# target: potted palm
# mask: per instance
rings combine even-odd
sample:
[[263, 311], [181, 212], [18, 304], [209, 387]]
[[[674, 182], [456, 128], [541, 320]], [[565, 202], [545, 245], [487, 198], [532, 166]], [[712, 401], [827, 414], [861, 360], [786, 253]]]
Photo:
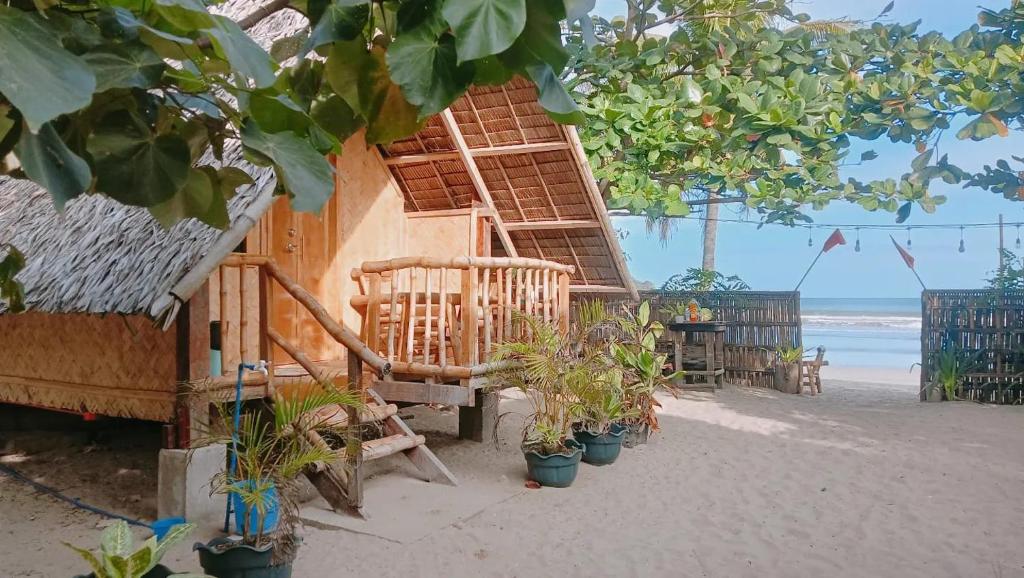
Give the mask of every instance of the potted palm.
[[775, 388], [783, 393], [798, 394], [801, 392], [800, 378], [801, 366], [803, 355], [803, 351], [801, 347], [780, 347], [776, 350], [774, 370]]
[[625, 406], [623, 400], [623, 374], [619, 368], [610, 368], [598, 374], [578, 392], [576, 396], [580, 405], [579, 414], [580, 418], [573, 426], [574, 438], [585, 446], [582, 461], [595, 465], [607, 465], [612, 463], [618, 458], [627, 428], [621, 421], [633, 415]]
[[267, 412], [250, 412], [240, 415], [234, 437], [231, 411], [220, 411], [226, 422], [221, 431], [229, 432], [220, 436], [210, 436], [204, 443], [232, 443], [237, 467], [220, 473], [212, 479], [212, 491], [228, 495], [234, 506], [236, 531], [241, 535], [240, 539], [218, 538], [206, 544], [199, 543], [195, 545], [202, 566], [207, 573], [217, 578], [289, 578], [299, 545], [295, 530], [298, 523], [298, 478], [309, 468], [344, 459], [344, 452], [313, 440], [340, 436], [344, 433], [335, 426], [334, 414], [362, 404], [358, 394], [340, 391], [326, 381], [318, 387], [275, 394]]
[[514, 314], [515, 336], [495, 347], [494, 360], [508, 362], [496, 376], [498, 382], [521, 391], [530, 404], [531, 412], [523, 432], [522, 449], [527, 465], [529, 478], [544, 486], [569, 487], [575, 479], [585, 446], [572, 437], [572, 426], [581, 416], [580, 392], [586, 390], [594, 380], [594, 376], [607, 368], [604, 357], [588, 343], [589, 334], [604, 318], [603, 305], [587, 304], [577, 308], [577, 322], [566, 332], [539, 318], [518, 313]]
[[656, 391], [663, 389], [674, 392], [673, 382], [685, 373], [680, 370], [669, 375], [663, 374], [668, 356], [656, 353], [656, 341], [664, 332], [663, 324], [651, 318], [650, 303], [645, 301], [640, 305], [635, 314], [627, 308], [617, 319], [623, 338], [610, 344], [610, 349], [613, 360], [623, 371], [622, 395], [625, 416], [620, 421], [628, 429], [622, 444], [628, 448], [647, 443], [651, 432], [659, 430], [656, 408], [661, 406], [655, 398]]

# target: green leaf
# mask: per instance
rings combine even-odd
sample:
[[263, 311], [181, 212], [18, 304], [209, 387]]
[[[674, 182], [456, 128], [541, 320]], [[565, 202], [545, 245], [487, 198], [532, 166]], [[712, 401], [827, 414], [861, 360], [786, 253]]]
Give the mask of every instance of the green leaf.
[[170, 199], [185, 183], [188, 178], [191, 161], [191, 156], [188, 143], [180, 136], [154, 134], [143, 123], [128, 112], [121, 111], [109, 114], [87, 141], [87, 149], [93, 158], [97, 179], [97, 190], [125, 204], [150, 207]]
[[115, 520], [113, 524], [107, 527], [101, 534], [101, 550], [105, 556], [119, 556], [123, 557], [128, 555], [132, 548], [132, 538], [129, 526], [124, 520]]
[[474, 61], [475, 67], [475, 75], [473, 79], [472, 84], [480, 86], [500, 86], [505, 84], [511, 80], [515, 75], [514, 71], [505, 66], [505, 65], [498, 56], [492, 56]]
[[346, 42], [337, 42], [332, 47], [326, 67], [326, 77], [333, 90], [346, 101], [351, 108], [363, 116], [367, 123], [366, 144], [389, 143], [413, 134], [422, 127], [418, 109], [406, 100], [399, 86], [392, 82], [385, 62], [384, 49], [375, 46], [372, 51], [368, 51], [360, 40]]
[[526, 0], [445, 0], [442, 10], [444, 17], [450, 24], [455, 36], [459, 63], [501, 53], [510, 47], [523, 31], [527, 20]]
[[274, 67], [273, 59], [267, 53], [231, 19], [221, 16], [213, 16], [216, 25], [207, 31], [219, 53], [223, 55], [230, 63], [233, 69], [254, 81], [257, 88], [267, 88], [275, 82]]
[[274, 164], [276, 173], [291, 197], [292, 207], [298, 211], [318, 213], [334, 191], [334, 170], [324, 157], [317, 152], [307, 141], [289, 132], [269, 134], [262, 131], [255, 122], [249, 121], [243, 127], [241, 133], [243, 145], [270, 159]]
[[369, 10], [364, 6], [349, 6], [344, 2], [336, 0], [329, 5], [321, 18], [313, 28], [307, 41], [300, 52], [300, 58], [319, 47], [339, 41], [352, 40], [362, 35], [363, 30], [368, 21]]
[[155, 549], [157, 546], [157, 541], [155, 536], [151, 536], [142, 546], [128, 557], [129, 577], [143, 576], [153, 568], [157, 562], [155, 558]]
[[227, 227], [229, 219], [224, 196], [220, 192], [219, 186], [215, 186], [216, 171], [209, 167], [191, 169], [185, 184], [170, 200], [150, 208], [150, 212], [163, 227], [169, 228], [179, 221], [193, 217], [215, 228], [223, 229]]
[[61, 542], [67, 547], [73, 550], [80, 555], [80, 557], [88, 563], [93, 572], [98, 576], [102, 576], [105, 574], [103, 566], [93, 553], [89, 550], [77, 547], [67, 542]]
[[150, 26], [141, 20], [133, 13], [126, 8], [118, 7], [109, 8], [103, 7], [100, 13], [100, 17], [111, 17], [116, 24], [122, 28], [126, 36], [134, 37], [143, 31], [157, 38], [178, 44], [190, 45], [195, 44], [191, 39], [164, 31]]
[[162, 540], [160, 540], [154, 552], [154, 560], [159, 562], [169, 549], [186, 538], [195, 528], [195, 524], [178, 524], [169, 529]]
[[96, 77], [96, 92], [102, 92], [114, 88], [149, 88], [155, 85], [160, 79], [166, 66], [162, 58], [151, 49], [143, 45], [135, 44], [111, 45], [103, 51], [90, 52], [83, 57], [92, 69]]
[[67, 202], [85, 192], [90, 187], [92, 176], [88, 163], [69, 149], [50, 123], [45, 123], [35, 135], [25, 130], [14, 150], [26, 175], [49, 192], [58, 211], [63, 211]]
[[563, 70], [570, 56], [562, 44], [561, 23], [565, 18], [564, 6], [557, 1], [543, 0], [527, 0], [527, 20], [522, 32], [510, 48], [500, 56], [502, 60], [510, 69], [521, 69], [534, 64], [546, 63], [556, 71]]
[[325, 100], [314, 103], [311, 113], [313, 120], [322, 128], [342, 142], [346, 140], [366, 124], [363, 118], [354, 111], [345, 100], [336, 94], [332, 94]]
[[59, 116], [89, 106], [97, 81], [92, 71], [82, 59], [63, 49], [52, 30], [40, 18], [23, 11], [0, 4], [0, 92], [20, 111], [31, 131], [36, 132], [47, 122]]
[[862, 162], [865, 161], [869, 161], [878, 158], [878, 154], [873, 150], [869, 150], [861, 154], [860, 158]]
[[387, 50], [386, 59], [393, 81], [398, 84], [409, 103], [420, 107], [419, 118], [427, 118], [444, 110], [468, 89], [474, 75], [473, 63], [458, 64], [455, 49], [455, 39], [443, 30], [443, 22], [438, 18], [436, 23], [429, 21], [412, 30], [399, 35]]
[[153, 7], [158, 14], [178, 29], [184, 30], [203, 29], [214, 27], [214, 20], [201, 0], [155, 0]]
[[736, 96], [738, 105], [749, 113], [755, 113], [759, 111], [759, 108], [755, 100], [749, 95], [745, 93], [737, 93]]
[[224, 167], [216, 170], [216, 180], [219, 185], [219, 189], [222, 196], [228, 201], [235, 196], [239, 187], [253, 184], [254, 182], [251, 176], [240, 168], [234, 167]]
[[572, 98], [566, 91], [564, 86], [548, 64], [532, 65], [526, 69], [528, 74], [537, 87], [539, 95], [539, 103], [548, 113], [554, 119], [558, 122], [566, 124], [582, 124], [585, 120], [583, 115]]

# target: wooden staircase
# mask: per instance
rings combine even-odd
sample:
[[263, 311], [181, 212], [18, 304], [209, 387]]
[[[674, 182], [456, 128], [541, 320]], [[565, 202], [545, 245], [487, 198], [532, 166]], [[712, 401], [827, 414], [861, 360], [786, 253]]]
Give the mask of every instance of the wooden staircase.
[[[306, 374], [304, 383], [332, 384], [339, 388], [360, 393], [365, 404], [362, 408], [340, 407], [325, 410], [328, 422], [346, 430], [346, 456], [343, 461], [309, 469], [304, 473], [335, 510], [359, 513], [363, 505], [363, 463], [401, 453], [417, 467], [427, 481], [457, 485], [456, 478], [427, 446], [425, 437], [417, 434], [399, 417], [397, 405], [387, 403], [371, 386], [375, 379], [390, 378], [391, 364], [369, 349], [361, 339], [328, 314], [327, 310], [306, 290], [289, 277], [268, 257], [235, 253], [222, 262], [222, 267], [258, 268], [260, 277], [259, 305], [260, 357], [270, 363], [271, 370], [262, 384], [246, 379], [247, 387], [262, 386], [263, 395], [272, 396], [275, 388], [273, 345], [277, 346], [291, 357]], [[329, 336], [347, 349], [347, 373], [339, 380], [322, 364], [315, 362], [295, 343], [290, 341], [269, 324], [270, 281], [276, 281], [279, 286], [307, 310]], [[379, 439], [363, 440], [364, 424], [378, 423], [385, 435]], [[328, 443], [312, 430], [306, 436], [309, 444], [327, 448]], [[244, 293], [240, 302], [245, 303]]]

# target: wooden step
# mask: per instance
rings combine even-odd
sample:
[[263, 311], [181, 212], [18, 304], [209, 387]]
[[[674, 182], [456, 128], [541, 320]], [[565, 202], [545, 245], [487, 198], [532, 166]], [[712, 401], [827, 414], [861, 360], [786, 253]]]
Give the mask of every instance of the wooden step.
[[[396, 415], [398, 410], [397, 405], [393, 404], [380, 405], [374, 404], [367, 404], [360, 412], [359, 419], [361, 423], [381, 422], [394, 415]], [[348, 416], [345, 408], [338, 406], [326, 407], [317, 412], [317, 417], [323, 421], [324, 425], [331, 427], [343, 427], [348, 425]]]
[[364, 461], [369, 461], [393, 455], [399, 452], [411, 449], [426, 444], [425, 437], [421, 435], [410, 436], [402, 434], [396, 434], [362, 443]]

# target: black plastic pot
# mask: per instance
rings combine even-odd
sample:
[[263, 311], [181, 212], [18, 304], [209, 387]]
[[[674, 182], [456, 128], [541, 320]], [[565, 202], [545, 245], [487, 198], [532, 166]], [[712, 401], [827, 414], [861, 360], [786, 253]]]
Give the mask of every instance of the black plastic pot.
[[622, 446], [628, 448], [633, 448], [639, 445], [647, 444], [651, 433], [649, 424], [645, 423], [637, 423], [633, 424], [625, 424], [626, 432], [623, 438]]
[[574, 431], [574, 437], [584, 445], [585, 449], [582, 461], [594, 465], [608, 465], [616, 461], [621, 451], [622, 443], [627, 430], [620, 424], [612, 424], [607, 433], [595, 434], [585, 430], [578, 430]]
[[[176, 574], [176, 573], [165, 566], [161, 565], [158, 565], [142, 576], [142, 578], [167, 578]], [[88, 573], [90, 574], [77, 576], [74, 578], [95, 578], [95, 573]]]
[[206, 544], [196, 543], [192, 548], [199, 553], [199, 561], [205, 573], [216, 578], [292, 578], [292, 563], [272, 565], [272, 544], [259, 548], [234, 542], [225, 538], [217, 538]]
[[533, 450], [522, 449], [527, 465], [529, 479], [537, 482], [543, 486], [563, 488], [571, 486], [577, 475], [579, 464], [585, 448], [582, 444], [575, 440], [570, 439], [565, 442], [569, 449], [566, 453], [552, 454], [541, 454]]

